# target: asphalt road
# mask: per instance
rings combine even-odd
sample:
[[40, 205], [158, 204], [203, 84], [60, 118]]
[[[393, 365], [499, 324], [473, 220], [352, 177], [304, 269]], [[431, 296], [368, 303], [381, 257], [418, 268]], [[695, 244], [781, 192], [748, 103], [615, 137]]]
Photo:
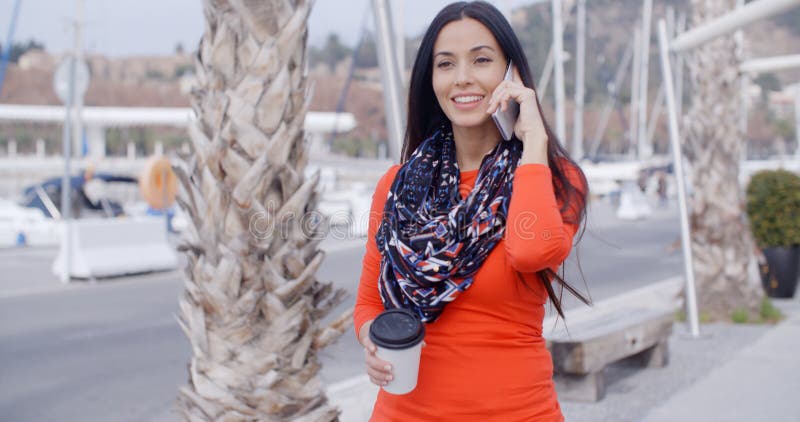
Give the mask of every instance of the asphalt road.
[[[179, 420], [173, 411], [177, 388], [186, 383], [189, 344], [175, 320], [177, 298], [182, 292], [181, 276], [177, 271], [89, 283], [82, 282], [61, 285], [49, 270], [56, 251], [47, 249], [24, 249], [20, 250], [0, 250], [0, 421], [154, 421]], [[617, 221], [605, 203], [595, 203], [591, 209], [588, 230], [565, 266], [567, 279], [598, 300], [680, 274], [682, 266], [679, 251], [667, 252], [670, 245], [678, 238], [679, 228], [675, 209], [658, 210], [647, 220], [632, 222]], [[363, 250], [363, 240], [326, 241], [327, 257], [318, 274], [320, 280], [333, 282], [351, 294], [337, 312], [353, 304]], [[360, 374], [363, 366], [362, 353], [351, 331], [321, 354], [323, 379], [332, 383]], [[575, 256], [579, 256], [583, 277], [578, 270]], [[574, 301], [567, 300], [567, 307], [578, 306]]]

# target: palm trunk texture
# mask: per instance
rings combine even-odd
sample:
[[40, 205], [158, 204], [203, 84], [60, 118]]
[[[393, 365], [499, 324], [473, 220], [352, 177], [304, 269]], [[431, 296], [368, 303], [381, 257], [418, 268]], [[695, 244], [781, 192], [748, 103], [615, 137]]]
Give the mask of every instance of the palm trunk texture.
[[315, 275], [325, 255], [318, 247], [325, 235], [324, 218], [317, 212], [319, 172], [308, 178], [304, 174], [308, 159], [303, 125], [310, 99], [306, 70], [306, 24], [311, 5], [309, 0], [204, 0], [205, 29], [196, 58], [197, 84], [193, 91], [192, 105], [198, 119], [190, 124], [193, 154], [173, 166], [182, 186], [177, 200], [191, 221], [179, 245], [184, 254], [185, 291], [180, 300], [179, 322], [192, 346], [188, 385], [179, 388], [178, 409], [186, 421], [335, 421], [340, 413], [328, 403], [319, 374], [318, 351], [343, 334], [351, 322], [352, 309], [323, 327], [322, 320], [342, 301], [345, 293], [317, 280]]
[[[739, 73], [740, 51], [732, 35], [726, 35], [704, 44], [689, 52], [687, 59], [692, 87], [691, 106], [683, 121], [685, 130], [686, 154], [692, 169], [693, 191], [691, 206], [692, 251], [694, 258], [694, 268], [698, 286], [698, 305], [702, 316], [711, 320], [730, 320], [732, 312], [737, 309], [745, 309], [755, 316], [764, 293], [750, 270], [754, 257], [754, 242], [745, 218], [743, 204], [744, 193], [739, 186], [739, 164], [744, 141], [736, 123], [741, 116], [739, 105]], [[735, 0], [692, 0], [694, 27], [734, 9]]]

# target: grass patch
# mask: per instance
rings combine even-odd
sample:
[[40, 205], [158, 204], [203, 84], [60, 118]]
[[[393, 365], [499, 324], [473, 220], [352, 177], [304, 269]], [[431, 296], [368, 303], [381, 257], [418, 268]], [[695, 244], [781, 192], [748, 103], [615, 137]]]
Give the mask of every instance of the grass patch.
[[733, 311], [731, 315], [731, 320], [737, 324], [751, 323], [756, 324], [763, 324], [768, 323], [773, 324], [778, 322], [784, 318], [783, 314], [772, 302], [769, 298], [765, 296], [762, 301], [757, 315], [753, 315], [744, 308], [739, 308]]
[[775, 307], [771, 300], [765, 296], [762, 300], [759, 314], [761, 322], [777, 323], [784, 318], [783, 314], [779, 309]]
[[[714, 320], [707, 311], [701, 311], [698, 317], [700, 324], [706, 324], [714, 322]], [[688, 317], [685, 309], [680, 309], [675, 311], [674, 317], [675, 321], [680, 322], [686, 322], [688, 319]]]
[[733, 322], [737, 324], [742, 324], [747, 323], [750, 318], [749, 317], [749, 313], [746, 309], [742, 308], [738, 308], [740, 309], [737, 309], [733, 312], [731, 317]]

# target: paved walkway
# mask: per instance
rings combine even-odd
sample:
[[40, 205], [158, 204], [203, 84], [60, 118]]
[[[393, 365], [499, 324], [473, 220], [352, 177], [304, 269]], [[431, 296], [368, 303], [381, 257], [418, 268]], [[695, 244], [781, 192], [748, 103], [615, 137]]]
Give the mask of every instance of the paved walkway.
[[795, 422], [800, 421], [800, 299], [772, 301], [787, 315], [786, 319], [773, 328], [752, 344], [744, 348], [734, 357], [694, 384], [669, 398], [646, 418], [644, 422], [701, 421], [748, 421]]
[[[691, 382], [677, 389], [666, 387], [658, 401], [652, 401], [653, 389], [658, 390], [660, 386], [647, 386], [630, 390], [624, 393], [626, 405], [619, 406], [619, 397], [607, 397], [599, 403], [563, 403], [568, 420], [604, 420], [657, 422], [668, 421], [749, 421], [800, 422], [800, 297], [794, 299], [773, 301], [788, 317], [776, 326], [742, 326], [727, 324], [701, 327], [701, 331], [712, 332], [713, 340], [701, 347], [703, 359], [715, 361], [713, 369], [703, 370], [696, 374], [685, 374], [683, 370], [704, 367], [677, 362], [649, 375], [644, 371], [640, 371], [643, 382], [670, 379], [671, 383]], [[341, 421], [346, 422], [358, 422], [368, 420], [378, 389], [370, 383], [365, 374], [330, 386], [328, 393], [330, 400], [342, 409]], [[613, 307], [615, 301], [630, 301], [634, 295], [638, 303], [648, 303], [659, 307], [678, 285], [674, 279], [662, 282], [652, 288], [629, 293], [598, 304], [594, 310], [583, 310], [569, 319], [573, 321], [591, 317], [593, 312], [603, 312], [604, 308]], [[702, 340], [691, 340], [682, 338], [671, 342], [671, 347], [696, 349]], [[652, 408], [638, 409], [633, 404], [640, 398], [651, 404]], [[736, 347], [728, 352], [713, 347], [726, 342]], [[686, 336], [685, 330], [676, 330], [676, 335]]]

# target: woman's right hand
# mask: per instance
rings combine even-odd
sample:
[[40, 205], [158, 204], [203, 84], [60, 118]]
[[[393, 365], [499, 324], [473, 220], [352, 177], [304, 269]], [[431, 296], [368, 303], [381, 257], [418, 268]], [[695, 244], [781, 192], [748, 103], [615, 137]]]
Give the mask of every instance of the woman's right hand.
[[379, 386], [386, 386], [393, 378], [391, 363], [380, 359], [376, 354], [377, 348], [373, 342], [369, 338], [369, 331], [372, 321], [368, 321], [362, 325], [359, 335], [359, 340], [365, 351], [365, 359], [367, 367], [367, 373], [371, 382]]

